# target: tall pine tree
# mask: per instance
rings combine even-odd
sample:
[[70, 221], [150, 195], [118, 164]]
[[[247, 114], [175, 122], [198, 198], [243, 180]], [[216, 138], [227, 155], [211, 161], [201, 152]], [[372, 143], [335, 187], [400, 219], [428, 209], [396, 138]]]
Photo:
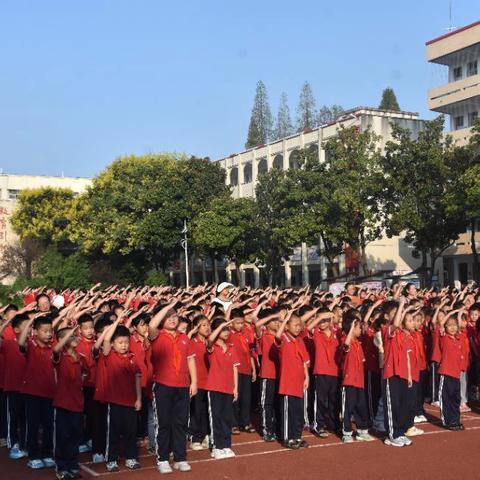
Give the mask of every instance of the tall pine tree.
[[299, 103], [297, 109], [297, 131], [300, 132], [308, 128], [315, 128], [317, 119], [316, 108], [316, 104], [311, 87], [309, 82], [305, 82], [301, 90], [299, 99]]
[[288, 99], [286, 93], [282, 93], [280, 99], [279, 108], [277, 116], [276, 123], [274, 131], [274, 138], [275, 140], [283, 138], [288, 136], [293, 133], [293, 128], [291, 119], [290, 114], [290, 110], [288, 104]]
[[396, 96], [392, 88], [388, 87], [383, 90], [381, 102], [379, 106], [380, 109], [400, 111], [400, 107], [397, 100]]
[[245, 146], [248, 149], [268, 142], [272, 134], [272, 117], [269, 105], [267, 92], [264, 83], [260, 80], [257, 84], [255, 97], [250, 120], [247, 139]]

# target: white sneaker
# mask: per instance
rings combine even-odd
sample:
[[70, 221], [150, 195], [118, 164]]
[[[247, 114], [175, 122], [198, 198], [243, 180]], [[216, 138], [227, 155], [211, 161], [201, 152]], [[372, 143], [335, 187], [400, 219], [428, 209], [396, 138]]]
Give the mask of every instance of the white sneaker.
[[202, 446], [206, 449], [209, 448], [209, 436], [207, 435], [202, 442]]
[[165, 474], [172, 473], [173, 471], [168, 461], [159, 461], [158, 463], [157, 461], [157, 466], [158, 470], [161, 474]]
[[373, 441], [376, 439], [368, 433], [368, 430], [357, 430], [357, 432], [356, 439], [359, 441], [364, 441], [368, 442]]
[[406, 431], [405, 436], [407, 437], [418, 436], [424, 434], [424, 431], [414, 426], [412, 426]]
[[204, 450], [204, 447], [202, 443], [198, 442], [192, 442], [191, 445], [191, 450], [196, 451]]
[[230, 448], [226, 448], [222, 450], [224, 451], [225, 458], [232, 458], [236, 456], [232, 449]]
[[219, 449], [213, 448], [215, 449], [212, 449], [211, 455], [214, 459], [219, 460], [227, 458], [223, 449]]
[[440, 405], [439, 401], [435, 401], [430, 404], [435, 407], [439, 407]]
[[424, 415], [414, 416], [414, 424], [423, 423], [428, 421]]
[[342, 437], [342, 442], [345, 443], [353, 443], [354, 441], [353, 435], [352, 434], [348, 435], [344, 434]]
[[191, 471], [191, 467], [189, 463], [185, 461], [180, 461], [182, 462], [175, 462], [173, 465], [173, 469], [177, 470], [181, 472], [186, 472]]
[[79, 453], [86, 453], [90, 451], [91, 450], [90, 446], [86, 443], [85, 444], [81, 444], [79, 447]]
[[384, 444], [390, 446], [398, 447], [402, 447], [406, 445], [405, 444], [401, 439], [401, 437], [391, 439], [388, 437], [384, 440]]
[[105, 459], [103, 454], [96, 453], [92, 455], [92, 463], [97, 464], [102, 463], [106, 460]]
[[405, 446], [410, 446], [413, 442], [409, 438], [405, 436], [402, 436], [398, 438], [403, 442]]

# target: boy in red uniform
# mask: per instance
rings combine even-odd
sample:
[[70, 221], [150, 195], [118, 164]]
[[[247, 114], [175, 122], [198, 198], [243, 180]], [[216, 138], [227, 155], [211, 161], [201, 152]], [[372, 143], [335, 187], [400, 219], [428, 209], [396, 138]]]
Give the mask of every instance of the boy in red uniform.
[[119, 325], [120, 317], [109, 328], [104, 340], [102, 353], [104, 357], [106, 381], [103, 395], [103, 399], [107, 404], [107, 426], [106, 467], [109, 472], [118, 471], [118, 460], [120, 456], [120, 444], [123, 437], [125, 453], [125, 466], [130, 469], [139, 469], [140, 465], [137, 459], [136, 431], [137, 427], [137, 413], [141, 408], [141, 371], [129, 349], [130, 332], [126, 326]]
[[456, 310], [451, 312], [442, 319], [440, 325], [440, 344], [441, 356], [439, 368], [440, 381], [439, 386], [439, 397], [441, 417], [442, 423], [445, 428], [456, 431], [465, 429], [460, 420], [460, 376], [462, 371], [465, 367], [464, 354], [464, 347], [462, 339], [459, 334], [458, 318], [451, 318], [461, 312], [461, 310]]
[[358, 311], [351, 309], [344, 314], [342, 325], [343, 330], [347, 335], [343, 343], [343, 351], [344, 355], [343, 364], [342, 395], [342, 407], [341, 414], [343, 425], [343, 435], [342, 440], [345, 444], [353, 442], [353, 431], [350, 417], [354, 417], [357, 428], [356, 439], [360, 441], [373, 441], [374, 439], [368, 432], [368, 413], [364, 388], [364, 364], [365, 360], [362, 348], [358, 339], [362, 333], [361, 326], [361, 321]]
[[401, 329], [401, 325], [403, 317], [403, 308], [406, 302], [406, 298], [402, 296], [393, 321], [385, 330], [384, 341], [385, 354], [383, 375], [385, 384], [384, 389], [384, 400], [385, 426], [389, 436], [383, 441], [386, 445], [398, 447], [409, 446], [413, 442], [405, 434], [409, 427], [410, 419], [409, 390], [413, 384], [410, 367], [410, 358], [414, 353], [407, 341], [407, 337]]
[[267, 442], [272, 442], [277, 440], [277, 428], [278, 424], [276, 403], [278, 385], [279, 365], [279, 354], [277, 345], [275, 341], [275, 335], [279, 326], [279, 322], [278, 315], [275, 310], [269, 309], [259, 313], [259, 319], [255, 325], [258, 342], [258, 349], [261, 354], [261, 363], [259, 376], [261, 383], [261, 397], [262, 419], [263, 439]]
[[231, 344], [227, 342], [231, 334], [229, 326], [233, 320], [227, 321], [223, 318], [214, 318], [211, 326], [212, 332], [208, 339], [207, 348], [210, 368], [208, 374], [207, 385], [209, 404], [209, 413], [211, 434], [210, 441], [212, 448], [212, 457], [218, 460], [235, 457], [235, 453], [231, 450], [231, 440], [233, 417], [233, 403], [238, 396], [238, 367], [240, 362], [238, 358], [236, 349]]
[[174, 454], [174, 469], [185, 472], [192, 470], [186, 459], [186, 439], [190, 398], [197, 393], [197, 379], [195, 359], [195, 354], [189, 338], [183, 333], [177, 332], [178, 316], [173, 308], [176, 302], [176, 298], [174, 303], [165, 306], [149, 321], [149, 338], [151, 342], [154, 389], [154, 406], [156, 421], [156, 441], [157, 465], [160, 473], [171, 473], [172, 469], [169, 463], [170, 451]]
[[207, 386], [209, 363], [207, 349], [207, 340], [211, 333], [210, 324], [208, 318], [201, 314], [194, 317], [188, 335], [192, 342], [193, 349], [195, 353], [195, 358], [197, 374], [197, 384], [198, 390], [196, 395], [191, 399], [190, 406], [190, 416], [189, 433], [191, 437], [191, 446], [192, 450], [202, 450], [208, 447], [208, 403]]
[[84, 417], [85, 424], [84, 433], [84, 437], [79, 449], [81, 454], [90, 450], [90, 443], [92, 440], [92, 433], [94, 428], [93, 421], [94, 400], [96, 363], [93, 357], [93, 349], [95, 341], [95, 331], [93, 318], [88, 314], [82, 314], [78, 319], [79, 331], [78, 344], [75, 350], [84, 357], [87, 368], [83, 389], [84, 401]]
[[279, 351], [280, 364], [279, 391], [283, 405], [282, 426], [282, 436], [285, 447], [295, 449], [308, 447], [308, 443], [301, 439], [304, 423], [304, 394], [309, 386], [309, 374], [308, 370], [309, 358], [303, 341], [298, 338], [302, 328], [302, 323], [299, 316], [291, 309], [282, 322], [275, 336]]
[[232, 434], [237, 434], [242, 431], [255, 434], [255, 430], [250, 421], [252, 384], [256, 379], [256, 371], [254, 361], [250, 351], [250, 342], [244, 330], [245, 321], [243, 312], [239, 309], [235, 309], [230, 312], [230, 318], [233, 320], [231, 326], [231, 334], [229, 340], [236, 350], [239, 361], [238, 372], [238, 398], [234, 403], [234, 426], [232, 430]]
[[75, 349], [78, 344], [78, 340], [75, 334], [76, 329], [70, 328], [63, 328], [57, 331], [57, 343], [53, 348], [53, 358], [56, 374], [56, 392], [53, 400], [54, 412], [54, 453], [58, 480], [70, 480], [74, 478], [80, 478], [78, 460], [79, 448], [83, 433], [83, 412], [84, 406], [83, 383], [82, 377], [87, 368], [85, 360]]
[[[50, 317], [43, 315], [30, 320], [27, 327], [23, 330], [18, 339], [19, 350], [26, 356], [26, 365], [22, 389], [25, 400], [27, 424], [27, 436], [26, 443], [29, 456], [28, 466], [33, 469], [40, 469], [45, 467], [53, 468], [55, 463], [52, 457], [53, 439], [53, 409], [52, 402], [55, 392], [55, 384], [51, 344], [53, 337], [52, 321]], [[33, 323], [33, 334], [31, 339], [27, 340], [30, 328]], [[42, 447], [39, 446], [39, 440], [40, 426], [42, 430]]]
[[339, 344], [337, 336], [333, 330], [332, 325], [333, 313], [326, 309], [321, 309], [307, 328], [313, 338], [315, 354], [314, 370], [313, 368], [315, 387], [314, 420], [312, 432], [317, 436], [321, 438], [329, 437], [327, 429], [333, 432], [339, 430], [339, 379], [340, 371]]
[[20, 351], [18, 345], [18, 339], [24, 329], [29, 327], [29, 317], [25, 314], [17, 314], [11, 321], [11, 326], [13, 330], [14, 334], [13, 338], [7, 338], [4, 330], [4, 336], [1, 340], [1, 345], [0, 349], [6, 366], [4, 378], [4, 390], [6, 394], [7, 406], [7, 430], [8, 434], [7, 439], [7, 445], [10, 450], [9, 455], [9, 459], [19, 459], [24, 457], [28, 454], [25, 450], [26, 442], [26, 425], [24, 396], [21, 392], [26, 364], [26, 358]]

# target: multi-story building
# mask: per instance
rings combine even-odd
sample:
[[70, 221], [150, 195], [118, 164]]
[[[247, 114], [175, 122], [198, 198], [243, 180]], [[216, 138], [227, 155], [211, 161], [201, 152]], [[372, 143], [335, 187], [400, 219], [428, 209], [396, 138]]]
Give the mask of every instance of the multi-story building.
[[[449, 133], [459, 146], [466, 145], [471, 134], [471, 128], [477, 121], [480, 109], [480, 20], [462, 28], [457, 29], [437, 38], [426, 42], [427, 58], [429, 62], [447, 67], [447, 83], [429, 90], [428, 95], [429, 108], [433, 111], [449, 115], [450, 121]], [[440, 260], [440, 278], [446, 285], [456, 280], [465, 283], [473, 278], [473, 257], [471, 251], [471, 232], [467, 232], [461, 234], [456, 243], [446, 250]], [[478, 250], [480, 247], [480, 234], [476, 233], [475, 240]]]
[[448, 70], [448, 83], [432, 88], [428, 93], [429, 108], [433, 111], [449, 115], [450, 119], [450, 133], [458, 145], [464, 145], [468, 140], [471, 129], [478, 117], [480, 109], [480, 21], [479, 21], [426, 42], [427, 58], [429, 62], [446, 66]]
[[[325, 151], [322, 143], [337, 135], [338, 128], [356, 126], [362, 131], [370, 128], [379, 138], [379, 148], [383, 149], [387, 141], [391, 140], [392, 122], [410, 130], [415, 138], [423, 126], [423, 121], [419, 119], [418, 113], [382, 110], [374, 108], [360, 107], [349, 110], [335, 122], [302, 132], [274, 142], [231, 155], [218, 161], [226, 171], [227, 182], [232, 188], [232, 195], [236, 198], [253, 196], [258, 175], [273, 168], [285, 170], [298, 167], [298, 157], [301, 149], [310, 149], [316, 153], [320, 162], [325, 161]], [[389, 238], [385, 237], [367, 245], [368, 270], [373, 274], [383, 275], [402, 275], [410, 272], [419, 266], [419, 261], [411, 256], [411, 247], [400, 237]], [[323, 256], [318, 256], [319, 245], [310, 247], [304, 244], [296, 249], [292, 257], [284, 263], [284, 285], [317, 284], [331, 276], [330, 271], [331, 267]], [[261, 271], [255, 265], [244, 265], [239, 269], [244, 283], [255, 285], [261, 284]], [[349, 259], [342, 255], [338, 260], [338, 267], [341, 275], [345, 273]], [[233, 275], [227, 266], [227, 279]]]
[[85, 178], [61, 177], [6, 174], [0, 173], [0, 248], [5, 245], [14, 243], [18, 238], [14, 232], [10, 224], [9, 219], [16, 207], [18, 194], [25, 189], [44, 187], [59, 187], [71, 189], [74, 193], [78, 194], [84, 191], [90, 184], [92, 180]]

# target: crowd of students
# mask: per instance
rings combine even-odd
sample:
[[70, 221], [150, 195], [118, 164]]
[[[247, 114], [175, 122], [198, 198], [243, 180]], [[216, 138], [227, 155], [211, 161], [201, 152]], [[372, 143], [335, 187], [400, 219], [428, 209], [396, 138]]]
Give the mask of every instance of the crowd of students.
[[467, 401], [478, 398], [478, 371], [480, 295], [478, 289], [417, 290], [414, 285], [372, 291], [348, 283], [340, 296], [308, 288], [297, 290], [237, 288], [225, 282], [217, 286], [205, 285], [188, 289], [168, 287], [121, 288], [114, 286], [98, 291], [98, 285], [87, 291], [24, 290], [24, 306], [7, 305], [0, 309], [0, 440], [14, 462], [26, 458], [31, 469], [54, 468], [59, 480], [80, 478], [79, 453], [91, 452], [93, 463], [105, 463], [107, 471], [117, 471], [122, 457], [127, 469], [139, 469], [138, 448], [143, 445], [155, 454], [159, 472], [188, 471], [187, 442], [192, 450], [210, 449], [213, 459], [233, 458], [232, 435], [260, 431], [265, 442], [280, 441], [286, 448], [297, 449], [309, 447], [301, 434], [307, 429], [320, 438], [338, 434], [345, 443], [374, 441], [371, 430], [384, 434], [384, 444], [395, 447], [411, 446], [412, 438], [424, 432], [417, 426], [426, 420], [424, 402], [439, 406], [443, 426], [449, 430], [463, 431], [460, 414], [468, 410]]

